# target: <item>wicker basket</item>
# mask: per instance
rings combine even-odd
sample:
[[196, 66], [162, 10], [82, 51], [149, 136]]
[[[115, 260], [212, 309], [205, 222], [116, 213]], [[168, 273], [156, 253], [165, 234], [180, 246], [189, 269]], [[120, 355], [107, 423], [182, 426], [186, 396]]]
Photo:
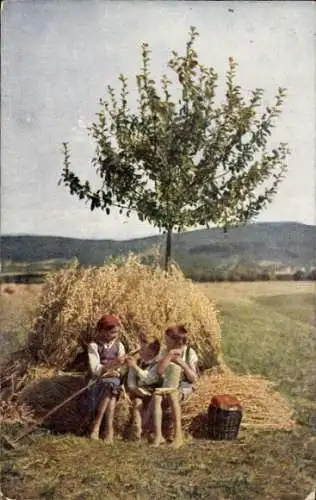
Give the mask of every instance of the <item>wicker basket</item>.
[[233, 440], [237, 438], [242, 417], [242, 409], [239, 401], [235, 397], [228, 395], [220, 395], [213, 398], [208, 409], [208, 422], [209, 438], [216, 440]]

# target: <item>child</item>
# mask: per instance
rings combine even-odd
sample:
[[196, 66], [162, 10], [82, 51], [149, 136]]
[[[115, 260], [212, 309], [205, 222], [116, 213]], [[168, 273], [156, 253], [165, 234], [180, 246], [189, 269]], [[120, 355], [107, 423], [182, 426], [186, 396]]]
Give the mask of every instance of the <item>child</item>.
[[138, 361], [132, 358], [127, 358], [126, 363], [129, 368], [127, 380], [127, 386], [133, 397], [133, 423], [135, 427], [135, 438], [140, 440], [142, 432], [146, 427], [149, 417], [148, 404], [154, 389], [162, 384], [161, 378], [157, 373], [157, 356], [160, 350], [160, 342], [156, 340], [148, 344], [144, 336], [141, 340], [141, 346], [140, 357]]
[[164, 440], [162, 434], [162, 397], [164, 389], [167, 394], [170, 389], [169, 397], [171, 403], [172, 419], [174, 423], [175, 431], [174, 447], [180, 446], [182, 442], [181, 419], [181, 411], [180, 402], [184, 401], [193, 391], [193, 384], [196, 380], [198, 375], [198, 359], [194, 350], [187, 345], [187, 331], [183, 325], [169, 326], [165, 332], [165, 350], [160, 354], [157, 369], [157, 374], [163, 377], [163, 382], [161, 394], [158, 393], [154, 394], [152, 403], [153, 407], [155, 437], [153, 445], [158, 447]]
[[121, 382], [121, 368], [125, 362], [125, 348], [118, 338], [118, 334], [120, 322], [117, 317], [109, 315], [104, 315], [99, 320], [96, 327], [96, 332], [95, 341], [88, 344], [88, 355], [90, 372], [92, 376], [100, 378], [90, 390], [90, 406], [92, 411], [96, 413], [90, 436], [91, 439], [99, 439], [100, 428], [104, 415], [105, 417], [106, 433], [104, 437], [105, 441], [112, 443], [114, 434], [114, 429], [113, 424], [115, 407]]
[[165, 383], [164, 387], [168, 387], [168, 379], [170, 379], [179, 377], [179, 396], [181, 402], [185, 401], [193, 392], [193, 385], [198, 377], [198, 358], [194, 349], [187, 344], [187, 329], [182, 325], [175, 325], [167, 328], [164, 339], [165, 343], [165, 348], [161, 353], [159, 357], [159, 364], [157, 371], [160, 376], [164, 376]]

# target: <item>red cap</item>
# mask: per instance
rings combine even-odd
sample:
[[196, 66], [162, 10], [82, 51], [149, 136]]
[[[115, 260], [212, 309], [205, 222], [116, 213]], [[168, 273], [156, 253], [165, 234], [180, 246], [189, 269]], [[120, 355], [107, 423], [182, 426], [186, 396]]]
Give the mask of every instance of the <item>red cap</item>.
[[103, 330], [107, 330], [120, 325], [120, 321], [119, 318], [113, 315], [103, 315], [99, 320], [97, 323], [96, 327], [97, 331]]

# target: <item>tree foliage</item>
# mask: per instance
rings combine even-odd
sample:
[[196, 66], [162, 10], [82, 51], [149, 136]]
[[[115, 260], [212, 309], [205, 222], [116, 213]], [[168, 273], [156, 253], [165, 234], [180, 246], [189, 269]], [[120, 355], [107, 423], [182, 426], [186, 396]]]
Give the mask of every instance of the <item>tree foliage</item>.
[[141, 70], [137, 77], [138, 100], [136, 112], [129, 107], [127, 78], [123, 75], [118, 76], [122, 88], [118, 97], [110, 85], [106, 99], [100, 99], [100, 109], [89, 131], [96, 144], [92, 165], [101, 179], [101, 185], [94, 189], [89, 181], [81, 181], [71, 168], [69, 145], [64, 143], [64, 166], [60, 181], [69, 188], [70, 193], [88, 202], [91, 210], [98, 208], [109, 214], [113, 206], [129, 216], [133, 211], [141, 221], [147, 221], [161, 230], [166, 230], [169, 236], [168, 255], [172, 231], [182, 231], [190, 227], [215, 225], [225, 227], [246, 223], [256, 216], [273, 198], [286, 170], [286, 159], [289, 152], [285, 142], [271, 148], [269, 140], [285, 98], [285, 89], [279, 87], [272, 106], [263, 106], [263, 89], [257, 88], [246, 98], [236, 80], [237, 63], [230, 57], [226, 78], [226, 95], [223, 103], [216, 102], [218, 75], [215, 70], [200, 63], [194, 45], [198, 33], [192, 26], [184, 56], [173, 51], [167, 67], [175, 74], [180, 91], [179, 98], [172, 100], [171, 89], [172, 83], [165, 74], [161, 77], [161, 93], [150, 73], [150, 52], [148, 44], [142, 43], [142, 61]]

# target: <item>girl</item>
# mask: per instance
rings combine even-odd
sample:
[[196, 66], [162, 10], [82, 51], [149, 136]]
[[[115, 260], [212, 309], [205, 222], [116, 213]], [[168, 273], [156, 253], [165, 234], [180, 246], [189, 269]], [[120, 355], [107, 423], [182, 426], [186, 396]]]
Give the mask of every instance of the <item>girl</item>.
[[118, 338], [120, 321], [117, 317], [109, 315], [104, 315], [99, 320], [96, 327], [96, 332], [95, 341], [88, 344], [88, 354], [90, 373], [93, 377], [101, 378], [90, 390], [90, 408], [95, 415], [90, 436], [91, 439], [98, 439], [103, 418], [105, 416], [106, 431], [105, 435], [101, 436], [106, 442], [112, 443], [114, 434], [114, 428], [113, 424], [116, 401], [118, 397], [121, 380], [121, 369], [125, 362], [125, 348]]

